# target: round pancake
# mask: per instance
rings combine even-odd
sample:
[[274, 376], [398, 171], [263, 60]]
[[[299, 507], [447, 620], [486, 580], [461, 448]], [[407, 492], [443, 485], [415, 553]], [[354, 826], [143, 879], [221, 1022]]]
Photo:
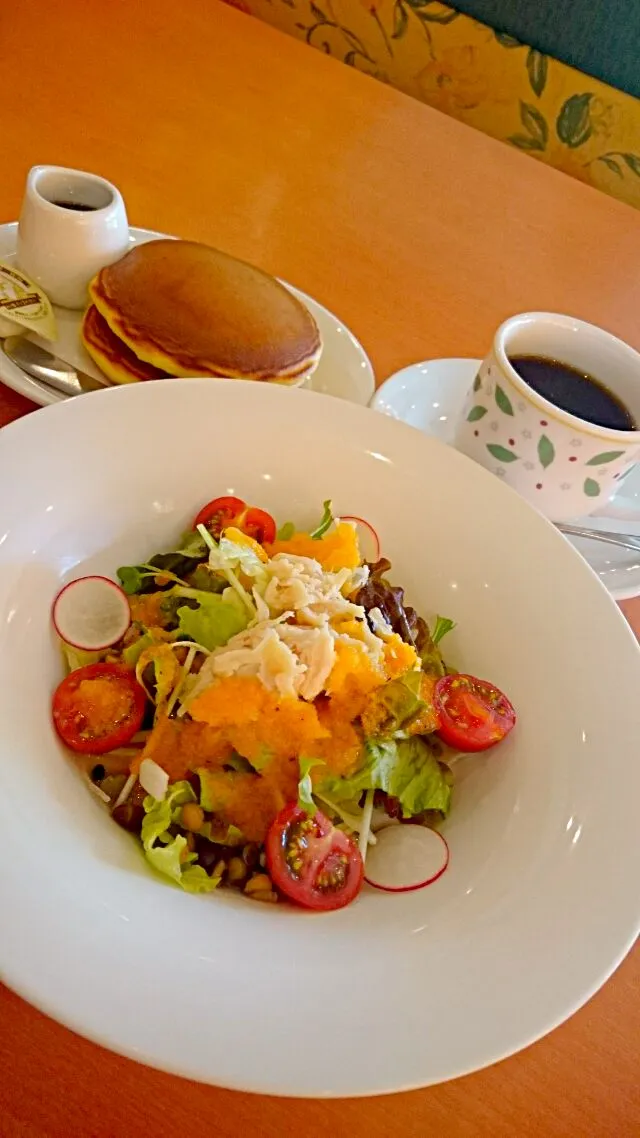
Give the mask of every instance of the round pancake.
[[81, 337], [84, 347], [97, 365], [112, 382], [119, 384], [140, 381], [167, 378], [167, 374], [149, 364], [139, 360], [127, 346], [115, 336], [94, 305], [90, 305], [84, 316], [81, 329]]
[[114, 334], [128, 346], [136, 357], [167, 373], [177, 376], [218, 376], [261, 380], [294, 378], [316, 363], [321, 351], [320, 333], [310, 313], [285, 287], [263, 271], [200, 243], [165, 239], [137, 245], [119, 261], [101, 270], [90, 286], [90, 297]]

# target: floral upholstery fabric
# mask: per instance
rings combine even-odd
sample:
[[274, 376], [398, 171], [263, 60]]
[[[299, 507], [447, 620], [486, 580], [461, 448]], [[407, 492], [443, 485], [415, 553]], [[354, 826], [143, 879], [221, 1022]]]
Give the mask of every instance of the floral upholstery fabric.
[[259, 18], [348, 64], [514, 147], [628, 203], [640, 208], [640, 100], [617, 90], [476, 21], [437, 0], [228, 0], [232, 5]]

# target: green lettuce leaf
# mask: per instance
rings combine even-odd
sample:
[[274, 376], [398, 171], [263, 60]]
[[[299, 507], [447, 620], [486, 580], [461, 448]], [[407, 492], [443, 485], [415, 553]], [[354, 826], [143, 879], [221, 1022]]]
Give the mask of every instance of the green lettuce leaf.
[[405, 817], [412, 816], [427, 810], [435, 810], [445, 815], [449, 812], [451, 799], [451, 788], [449, 772], [436, 759], [423, 739], [418, 736], [397, 743], [398, 760], [391, 770], [388, 789], [388, 793], [399, 800]]
[[206, 838], [218, 845], [233, 847], [243, 846], [245, 843], [245, 838], [241, 830], [233, 824], [226, 826], [209, 822], [205, 822], [198, 832], [199, 836]]
[[184, 858], [183, 852], [187, 847], [186, 837], [178, 835], [167, 845], [154, 847], [145, 851], [146, 859], [157, 871], [173, 880], [187, 892], [196, 893], [204, 893], [213, 891], [220, 882], [220, 878], [208, 875], [202, 866], [193, 863], [197, 861], [197, 855], [190, 853]]
[[184, 780], [171, 783], [163, 799], [159, 800], [149, 796], [144, 799], [143, 806], [145, 813], [145, 817], [142, 822], [141, 837], [145, 850], [152, 848], [156, 841], [168, 830], [172, 823], [179, 821], [182, 806], [188, 803], [197, 801], [195, 793], [189, 781]]
[[[191, 566], [195, 567], [196, 563], [184, 558], [180, 555], [171, 553], [166, 555], [157, 555], [152, 561], [135, 566], [121, 567], [116, 571], [123, 591], [129, 595], [157, 592], [166, 590], [176, 584], [185, 584], [184, 578], [191, 570]], [[167, 579], [161, 584], [157, 584], [159, 576]], [[178, 575], [177, 570], [181, 570], [184, 576]]]
[[174, 881], [189, 893], [211, 892], [219, 883], [219, 879], [208, 875], [202, 867], [196, 864], [198, 856], [193, 852], [183, 856], [187, 846], [186, 838], [179, 834], [173, 838], [168, 832], [170, 826], [180, 820], [182, 806], [189, 802], [196, 802], [196, 796], [190, 784], [184, 780], [171, 785], [162, 801], [148, 796], [143, 803], [145, 817], [142, 824], [141, 837], [146, 858], [156, 870]]
[[188, 530], [180, 538], [176, 552], [182, 556], [202, 560], [208, 556], [208, 550], [206, 544], [201, 535], [197, 530]]
[[117, 573], [123, 591], [128, 595], [133, 595], [141, 592], [143, 584], [146, 582], [151, 574], [149, 570], [145, 570], [140, 566], [125, 566], [118, 568]]
[[[261, 769], [257, 765], [255, 766], [244, 757], [234, 750], [230, 756], [225, 761], [225, 767], [239, 773], [255, 773], [256, 769]], [[271, 756], [264, 748], [266, 762]]]
[[65, 642], [61, 641], [61, 647], [62, 653], [67, 670], [71, 672], [90, 664], [101, 661], [105, 652], [97, 652], [87, 651], [75, 648]]
[[210, 564], [214, 567], [218, 567], [216, 561], [220, 560], [220, 568], [229, 568], [240, 571], [246, 576], [259, 583], [265, 582], [267, 576], [263, 562], [251, 547], [233, 541], [223, 536], [218, 544], [217, 551], [212, 551], [210, 558]]
[[436, 810], [446, 815], [450, 809], [451, 789], [446, 770], [440, 764], [422, 738], [417, 736], [403, 740], [375, 738], [365, 744], [362, 766], [348, 778], [332, 777], [321, 782], [317, 789], [320, 798], [324, 793], [335, 802], [360, 798], [364, 791], [379, 789], [399, 800], [404, 816], [409, 817], [427, 810]]
[[389, 681], [374, 691], [367, 704], [367, 718], [372, 715], [376, 721], [375, 735], [391, 736], [405, 727], [425, 706], [420, 694], [422, 675], [421, 671], [413, 671], [397, 679]]
[[323, 514], [320, 523], [314, 530], [310, 532], [310, 537], [315, 540], [321, 539], [330, 528], [334, 521], [332, 510], [332, 504], [331, 500], [326, 500], [323, 504]]
[[456, 627], [456, 622], [449, 618], [444, 617], [437, 615], [435, 625], [431, 634], [432, 644], [437, 645], [443, 637]]
[[446, 674], [445, 666], [440, 651], [432, 639], [428, 629], [421, 638], [421, 643], [418, 651], [421, 662], [422, 670], [428, 675], [439, 678]]
[[152, 636], [146, 631], [141, 637], [122, 651], [122, 660], [129, 669], [134, 670], [143, 651], [155, 644]]
[[311, 769], [316, 766], [323, 765], [323, 760], [305, 756], [300, 758], [299, 763], [299, 767], [300, 777], [298, 785], [298, 806], [304, 810], [307, 814], [312, 815], [316, 813], [317, 807], [313, 799], [313, 788], [310, 773]]
[[370, 789], [378, 789], [388, 791], [393, 766], [398, 760], [398, 743], [393, 740], [376, 739], [368, 742], [363, 749], [363, 764], [348, 777], [330, 776], [318, 783], [317, 790], [320, 797], [326, 794], [328, 798], [336, 802], [352, 800], [358, 802], [363, 793]]
[[190, 638], [209, 650], [226, 644], [232, 637], [246, 628], [248, 623], [248, 615], [246, 610], [231, 590], [226, 590], [223, 597], [219, 594], [192, 590], [190, 599], [197, 599], [198, 603], [197, 607], [184, 606], [177, 609], [179, 635]]
[[[200, 804], [205, 811], [215, 813], [220, 810], [224, 803], [216, 794], [214, 785], [211, 779], [209, 770], [202, 768], [197, 771], [200, 781]], [[227, 778], [233, 778], [233, 772], [227, 772]]]
[[[253, 772], [253, 770], [261, 774], [273, 759], [273, 753], [271, 749], [263, 745], [259, 749], [258, 753], [253, 756], [251, 762], [242, 759], [242, 755], [237, 758], [248, 764], [248, 769]], [[236, 759], [235, 769], [242, 770], [242, 766], [238, 764]]]
[[190, 586], [196, 590], [217, 593], [223, 592], [228, 587], [228, 582], [224, 576], [213, 571], [205, 562], [198, 565], [190, 576]]
[[206, 560], [208, 553], [207, 547], [201, 535], [196, 531], [189, 531], [180, 538], [177, 550], [156, 554], [147, 562], [137, 565], [120, 567], [117, 572], [123, 591], [129, 595], [157, 591], [158, 587], [155, 578], [160, 573], [165, 573], [174, 581], [183, 581], [187, 575], [195, 570], [198, 564]]
[[202, 524], [198, 528], [209, 550], [208, 562], [212, 569], [223, 574], [244, 605], [251, 619], [255, 618], [256, 608], [253, 598], [238, 578], [237, 570], [256, 581], [256, 585], [264, 585], [267, 578], [263, 563], [251, 548], [234, 542], [224, 537], [217, 543]]
[[320, 808], [323, 812], [346, 826], [349, 830], [359, 833], [362, 827], [363, 810], [358, 801], [334, 801], [325, 794], [320, 794], [316, 786], [313, 791], [319, 800]]

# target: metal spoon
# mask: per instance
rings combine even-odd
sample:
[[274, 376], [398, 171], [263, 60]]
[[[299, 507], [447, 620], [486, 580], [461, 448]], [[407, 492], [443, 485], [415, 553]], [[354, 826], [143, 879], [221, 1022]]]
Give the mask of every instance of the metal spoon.
[[29, 340], [24, 336], [17, 335], [6, 338], [2, 344], [2, 348], [8, 357], [29, 375], [49, 387], [71, 396], [112, 386], [107, 379], [98, 379], [80, 370]]
[[563, 523], [555, 523], [556, 527], [563, 533], [569, 536], [583, 538], [602, 542], [640, 553], [640, 536], [595, 529]]

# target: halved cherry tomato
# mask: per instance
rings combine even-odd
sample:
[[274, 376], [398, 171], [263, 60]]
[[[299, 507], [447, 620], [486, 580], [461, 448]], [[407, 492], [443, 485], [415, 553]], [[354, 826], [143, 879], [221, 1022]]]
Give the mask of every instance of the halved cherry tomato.
[[205, 525], [217, 540], [223, 529], [232, 524], [246, 511], [246, 503], [237, 497], [229, 496], [223, 496], [214, 499], [204, 505], [196, 516], [193, 525], [194, 530], [200, 524]]
[[311, 817], [293, 801], [285, 807], [274, 820], [267, 834], [266, 845], [267, 868], [274, 883], [288, 898], [300, 905], [315, 910], [334, 910], [345, 906], [351, 902], [360, 890], [363, 880], [364, 866], [358, 847], [348, 835], [337, 829], [325, 815], [319, 812]]
[[193, 523], [194, 530], [200, 524], [205, 525], [214, 538], [218, 541], [224, 529], [233, 526], [260, 544], [272, 543], [276, 536], [276, 523], [272, 516], [265, 511], [255, 507], [248, 507], [244, 501], [232, 496], [214, 498], [200, 510]]
[[249, 507], [236, 524], [246, 534], [262, 545], [271, 543], [275, 540], [277, 527], [275, 521], [271, 515], [265, 511], [255, 507]]
[[437, 733], [445, 744], [463, 752], [475, 752], [484, 750], [500, 742], [514, 727], [516, 720], [515, 710], [505, 695], [490, 683], [469, 675], [447, 675], [436, 682], [434, 693], [434, 704], [440, 718], [440, 726]]
[[52, 711], [54, 725], [60, 737], [66, 745], [76, 752], [92, 754], [103, 754], [126, 744], [140, 728], [145, 713], [146, 697], [133, 672], [122, 665], [114, 663], [95, 663], [73, 671], [59, 684], [53, 696]]

